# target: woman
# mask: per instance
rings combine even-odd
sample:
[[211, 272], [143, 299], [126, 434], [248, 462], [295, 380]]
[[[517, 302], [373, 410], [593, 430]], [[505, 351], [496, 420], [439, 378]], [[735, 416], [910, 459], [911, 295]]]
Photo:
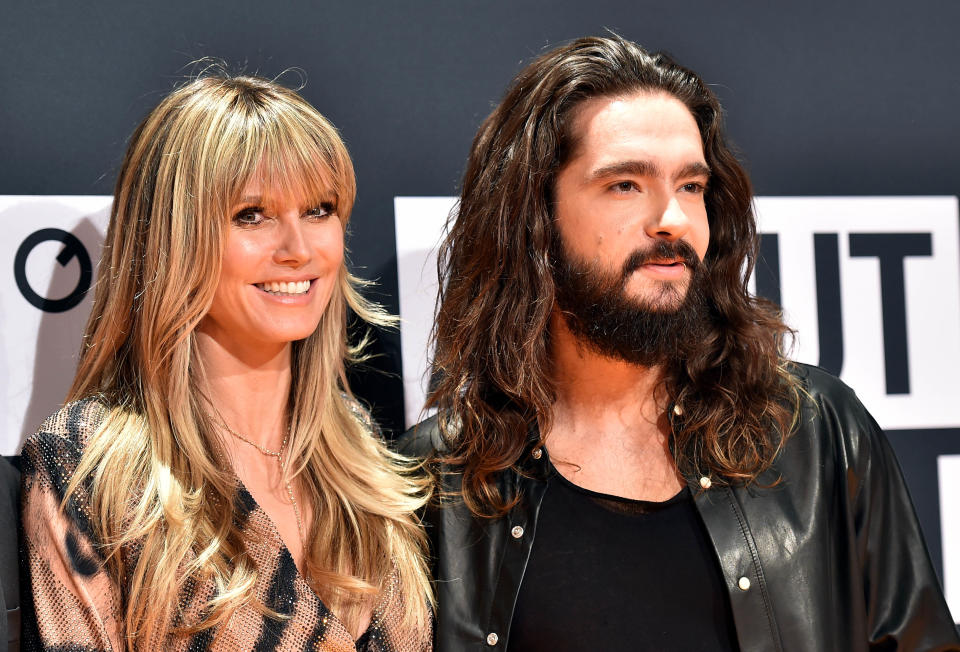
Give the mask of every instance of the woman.
[[360, 353], [346, 343], [346, 307], [373, 324], [389, 323], [387, 315], [361, 297], [344, 263], [343, 237], [356, 191], [351, 161], [335, 129], [296, 93], [264, 79], [207, 77], [188, 83], [165, 98], [133, 134], [119, 177], [94, 302], [68, 404], [50, 418], [24, 446], [24, 557], [33, 604], [26, 605], [25, 649], [168, 650], [420, 650], [430, 648], [431, 596], [424, 560], [424, 538], [415, 514], [427, 499], [427, 488], [381, 442], [366, 412], [349, 396], [344, 363]]

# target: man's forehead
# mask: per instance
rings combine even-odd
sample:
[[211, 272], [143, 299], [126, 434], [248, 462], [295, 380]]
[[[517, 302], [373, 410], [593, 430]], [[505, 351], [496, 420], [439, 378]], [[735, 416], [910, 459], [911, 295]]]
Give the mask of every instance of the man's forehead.
[[581, 163], [598, 170], [628, 162], [648, 162], [662, 169], [675, 169], [689, 167], [699, 164], [706, 168], [700, 131], [695, 119], [686, 106], [673, 96], [665, 93], [642, 91], [622, 96], [590, 98], [578, 105], [571, 116], [570, 133], [572, 148], [570, 159], [585, 158]]

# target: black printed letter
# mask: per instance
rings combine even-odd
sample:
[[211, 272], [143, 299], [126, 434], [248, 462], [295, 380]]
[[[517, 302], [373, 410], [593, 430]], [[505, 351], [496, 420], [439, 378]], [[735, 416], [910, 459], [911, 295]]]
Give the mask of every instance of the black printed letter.
[[880, 281], [886, 380], [886, 394], [910, 394], [904, 274], [904, 258], [908, 256], [932, 256], [932, 237], [930, 233], [850, 233], [849, 237], [850, 257], [878, 257], [880, 266]]

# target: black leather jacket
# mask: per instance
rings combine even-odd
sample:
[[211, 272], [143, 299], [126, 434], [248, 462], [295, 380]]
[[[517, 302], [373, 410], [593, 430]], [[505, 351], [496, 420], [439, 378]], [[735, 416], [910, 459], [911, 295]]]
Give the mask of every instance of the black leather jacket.
[[[772, 469], [759, 478], [762, 486], [781, 476], [783, 481], [771, 488], [713, 486], [703, 491], [700, 478], [687, 478], [717, 555], [728, 588], [740, 649], [750, 651], [960, 650], [960, 641], [931, 564], [899, 466], [882, 432], [848, 387], [820, 369], [798, 365], [797, 371], [809, 395], [803, 407], [797, 432], [789, 439]], [[545, 456], [532, 445], [518, 465], [523, 473], [504, 472], [499, 487], [508, 499], [519, 493], [523, 499], [505, 518], [474, 519], [461, 502], [427, 511], [426, 520], [433, 547], [438, 613], [435, 649], [442, 652], [499, 651], [507, 648], [513, 611], [536, 532], [540, 502], [550, 481], [544, 466]], [[441, 445], [433, 418], [408, 431], [399, 442], [400, 451], [423, 458]], [[623, 598], [636, 601], [638, 609], [656, 594], [642, 591]], [[457, 475], [449, 475], [446, 489], [456, 489]]]

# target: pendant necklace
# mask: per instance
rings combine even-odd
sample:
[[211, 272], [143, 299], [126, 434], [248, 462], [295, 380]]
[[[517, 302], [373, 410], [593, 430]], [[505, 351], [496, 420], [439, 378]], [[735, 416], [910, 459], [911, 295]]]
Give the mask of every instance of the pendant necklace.
[[[289, 425], [287, 429], [279, 451], [274, 451], [262, 446], [240, 433], [232, 429], [218, 412], [220, 424], [232, 435], [241, 441], [255, 448], [264, 455], [276, 458], [279, 464], [282, 478], [285, 473], [285, 462], [283, 456], [286, 450], [290, 432]], [[306, 540], [303, 527], [300, 510], [293, 491], [291, 482], [287, 479], [285, 486], [287, 493], [295, 514], [298, 531], [305, 553], [306, 551]]]

